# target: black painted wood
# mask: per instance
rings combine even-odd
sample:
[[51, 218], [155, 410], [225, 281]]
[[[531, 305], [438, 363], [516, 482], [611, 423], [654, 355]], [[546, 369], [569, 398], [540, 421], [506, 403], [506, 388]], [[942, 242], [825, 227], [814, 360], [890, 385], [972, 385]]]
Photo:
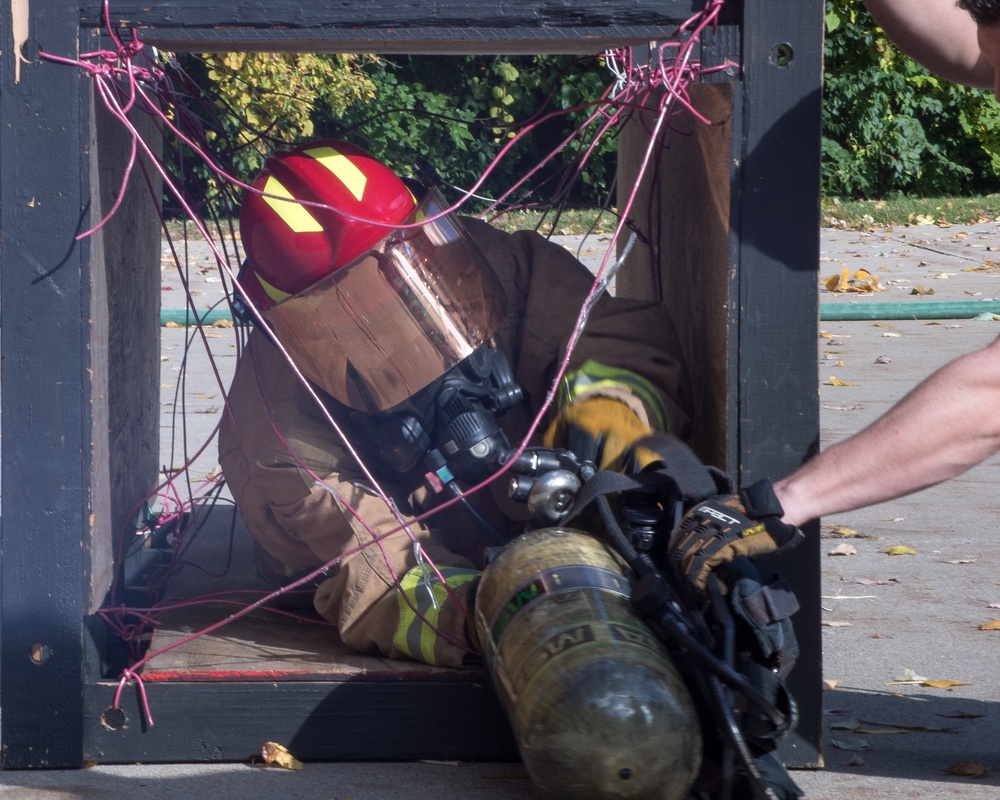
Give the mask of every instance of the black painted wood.
[[[0, 14], [0, 264], [0, 295], [3, 299], [2, 366], [2, 555], [0, 559], [2, 646], [0, 677], [2, 756], [5, 767], [62, 766], [81, 763], [82, 730], [81, 681], [83, 597], [88, 565], [80, 543], [87, 540], [92, 443], [89, 335], [90, 289], [86, 278], [91, 242], [73, 240], [89, 219], [89, 86], [77, 71], [29, 60], [17, 65], [14, 59], [23, 52], [31, 57], [33, 42], [17, 48], [9, 5], [7, 14]], [[29, 35], [55, 52], [76, 53], [79, 37], [76, 3], [55, 0], [32, 9]]]
[[[483, 3], [466, 0], [436, 0], [433, 4], [415, 0], [382, 0], [368, 3], [340, 0], [336, 2], [308, 3], [286, 0], [263, 3], [240, 1], [206, 3], [201, 0], [168, 0], [164, 2], [144, 2], [140, 0], [116, 0], [111, 4], [112, 22], [121, 27], [178, 28], [210, 28], [254, 27], [269, 30], [271, 37], [279, 41], [288, 29], [443, 27], [470, 30], [482, 28], [545, 28], [659, 26], [683, 21], [706, 5], [705, 0], [505, 0]], [[102, 4], [97, 0], [84, 0], [80, 6], [81, 25], [85, 27], [102, 26]], [[733, 18], [738, 4], [730, 3], [726, 16]]]
[[124, 691], [121, 707], [125, 714], [124, 726], [114, 731], [104, 723], [115, 719], [108, 712], [117, 685], [105, 682], [85, 687], [85, 758], [106, 763], [193, 761], [248, 761], [265, 741], [280, 741], [298, 758], [306, 760], [413, 760], [425, 758], [472, 760], [516, 761], [518, 756], [509, 724], [484, 673], [456, 673], [455, 680], [385, 680], [381, 681], [256, 683], [252, 682], [163, 683], [146, 685], [154, 726], [146, 727], [134, 687]]
[[[115, 1], [112, 24], [122, 28], [135, 28], [141, 41], [175, 51], [237, 50], [260, 51], [483, 54], [488, 53], [587, 53], [659, 39], [705, 5], [705, 0], [544, 0], [511, 0], [489, 3], [471, 3], [466, 0], [446, 0], [432, 4], [409, 1], [366, 3], [347, 2], [307, 4], [287, 2], [261, 4], [245, 2], [205, 4], [197, 0], [152, 3]], [[101, 4], [90, 0], [81, 5], [81, 23], [86, 27], [102, 27]], [[722, 21], [737, 20], [738, 1], [729, 2]]]
[[[737, 462], [729, 466], [743, 486], [765, 477], [778, 478], [790, 472], [818, 447], [819, 415], [816, 345], [818, 314], [819, 216], [823, 3], [798, 0], [746, 0], [743, 25], [742, 140], [738, 153], [733, 215], [737, 284], [738, 340], [733, 378], [737, 397], [729, 430], [737, 440]], [[800, 706], [800, 721], [796, 735], [783, 744], [783, 758], [799, 767], [821, 763], [822, 709], [821, 705], [820, 576], [818, 537], [813, 529], [806, 545], [781, 558], [780, 569], [798, 595], [802, 607], [794, 620], [803, 655], [791, 678], [791, 689]]]

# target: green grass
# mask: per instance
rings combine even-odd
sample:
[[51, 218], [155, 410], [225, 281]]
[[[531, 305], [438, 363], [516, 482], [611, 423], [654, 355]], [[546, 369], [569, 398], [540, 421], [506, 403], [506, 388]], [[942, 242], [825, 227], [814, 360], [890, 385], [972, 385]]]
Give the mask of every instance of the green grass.
[[556, 216], [554, 212], [526, 211], [511, 212], [491, 221], [494, 226], [502, 230], [510, 232], [537, 228], [542, 235], [552, 233], [559, 235], [594, 233], [610, 233], [614, 231], [619, 219], [613, 212], [602, 212], [592, 209], [569, 209]]
[[[494, 226], [508, 232], [537, 228], [543, 234], [555, 233], [561, 235], [569, 234], [606, 233], [613, 232], [618, 221], [616, 216], [610, 212], [601, 213], [592, 209], [572, 209], [562, 212], [557, 219], [553, 212], [530, 211], [521, 211], [511, 212], [491, 221]], [[178, 240], [184, 239], [185, 231], [189, 240], [200, 240], [202, 236], [195, 226], [190, 224], [185, 227], [181, 220], [172, 219], [167, 221], [167, 229], [171, 238]]]
[[946, 197], [942, 198], [918, 198], [905, 196], [880, 200], [843, 200], [836, 198], [823, 198], [821, 202], [821, 224], [826, 227], [834, 227], [857, 230], [909, 225], [948, 224], [967, 224], [1000, 221], [1000, 193], [967, 198]]
[[[842, 200], [838, 198], [822, 198], [821, 203], [821, 224], [825, 227], [864, 230], [908, 225], [951, 224], [967, 224], [1000, 221], [1000, 193], [967, 198], [927, 198], [901, 197], [878, 200]], [[553, 233], [558, 234], [611, 233], [615, 228], [618, 218], [610, 212], [601, 213], [592, 209], [572, 209], [563, 212], [557, 219], [552, 212], [530, 211], [515, 211], [493, 220], [492, 224], [504, 231], [513, 231], [538, 228], [543, 234]], [[181, 222], [173, 220], [167, 223], [172, 238], [183, 239]], [[186, 227], [190, 239], [201, 239], [200, 235], [193, 225]]]

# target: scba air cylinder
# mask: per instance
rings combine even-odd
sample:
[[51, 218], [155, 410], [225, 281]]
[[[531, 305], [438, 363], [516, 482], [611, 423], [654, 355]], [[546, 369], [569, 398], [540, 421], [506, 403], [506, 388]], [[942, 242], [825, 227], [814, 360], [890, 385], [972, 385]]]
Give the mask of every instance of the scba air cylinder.
[[630, 582], [623, 564], [602, 542], [581, 531], [565, 528], [549, 528], [526, 533], [508, 544], [485, 570], [476, 595], [476, 627], [488, 670], [511, 723], [523, 762], [538, 789], [549, 798], [681, 800], [697, 776], [701, 760], [701, 731], [693, 701], [665, 648], [630, 606]]

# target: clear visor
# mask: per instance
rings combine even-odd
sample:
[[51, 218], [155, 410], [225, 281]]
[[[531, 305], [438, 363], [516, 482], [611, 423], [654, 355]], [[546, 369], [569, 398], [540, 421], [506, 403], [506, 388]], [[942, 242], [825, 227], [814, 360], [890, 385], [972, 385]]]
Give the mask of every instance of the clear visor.
[[[506, 309], [502, 286], [488, 263], [451, 214], [418, 227], [395, 230], [365, 254], [296, 295], [272, 307], [263, 315], [304, 375], [346, 406], [363, 411], [383, 411], [403, 402], [471, 354], [495, 333]], [[436, 190], [431, 190], [407, 222], [436, 217], [446, 206]]]

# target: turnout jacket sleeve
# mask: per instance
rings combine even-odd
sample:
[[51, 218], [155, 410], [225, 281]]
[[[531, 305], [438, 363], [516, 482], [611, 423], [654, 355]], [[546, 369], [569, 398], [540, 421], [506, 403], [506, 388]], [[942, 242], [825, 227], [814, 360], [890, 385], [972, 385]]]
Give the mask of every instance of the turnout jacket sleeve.
[[[507, 292], [508, 312], [498, 337], [502, 348], [508, 353], [527, 401], [524, 411], [534, 414], [539, 410], [564, 355], [582, 305], [593, 284], [593, 274], [566, 249], [531, 231], [507, 234], [477, 220], [464, 220], [466, 227], [496, 271]], [[590, 360], [632, 372], [648, 381], [659, 393], [671, 432], [683, 438], [690, 433], [681, 353], [673, 323], [664, 305], [655, 301], [615, 298], [604, 292], [593, 309], [568, 365], [571, 372]], [[637, 394], [623, 390], [611, 394], [631, 405], [653, 428], [658, 415]]]

